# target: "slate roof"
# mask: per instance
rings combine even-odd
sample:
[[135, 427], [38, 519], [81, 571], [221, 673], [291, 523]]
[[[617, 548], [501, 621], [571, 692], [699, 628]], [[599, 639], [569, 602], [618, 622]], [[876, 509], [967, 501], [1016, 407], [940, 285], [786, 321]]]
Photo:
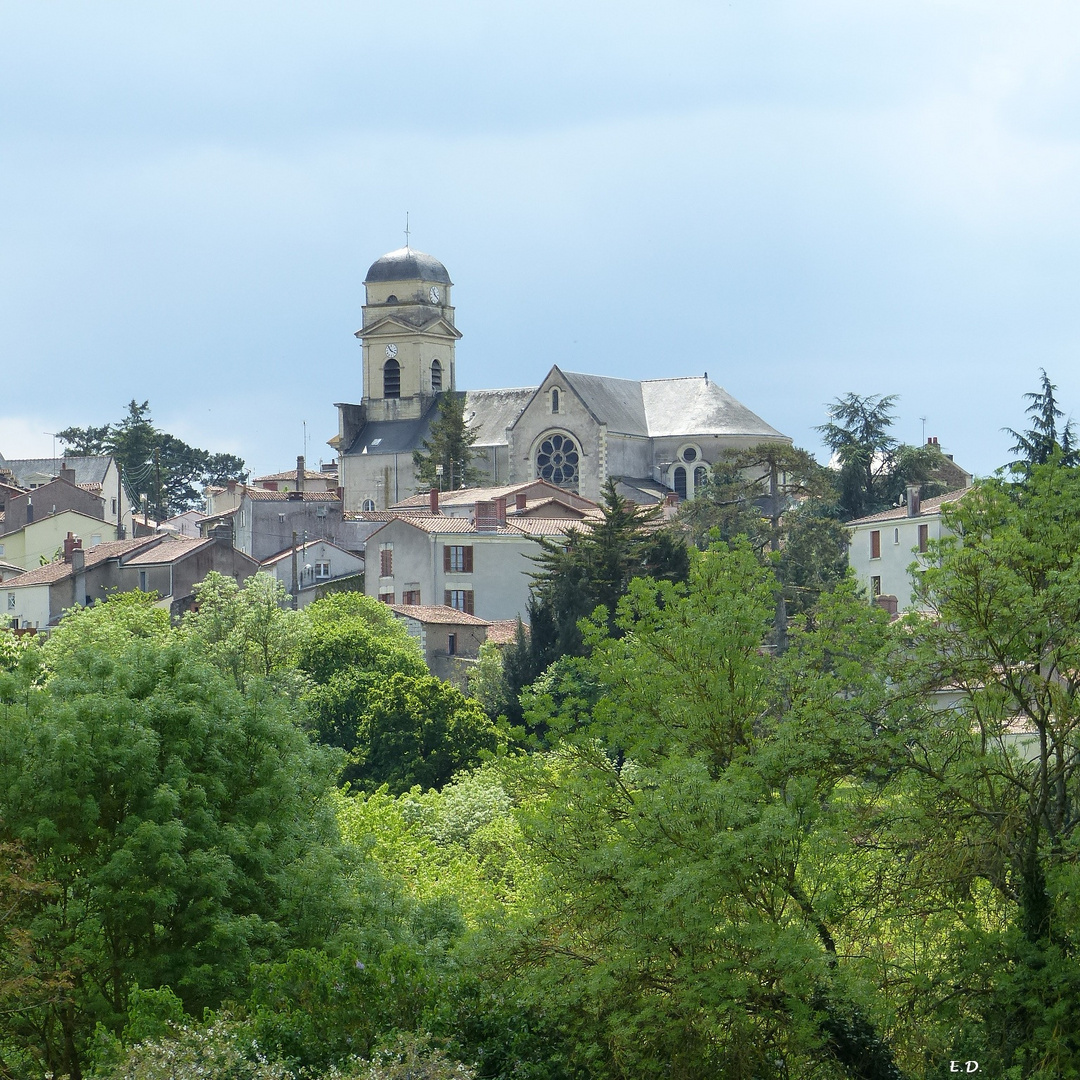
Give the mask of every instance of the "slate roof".
[[[921, 501], [919, 514], [912, 517], [912, 519], [935, 515], [940, 512], [942, 506], [957, 501], [972, 488], [966, 487], [939, 496]], [[906, 506], [900, 506], [879, 513], [848, 521], [846, 525], [851, 526], [882, 521], [904, 520], [909, 518]]]
[[391, 609], [396, 615], [412, 617], [424, 623], [475, 626], [491, 626], [490, 622], [476, 616], [445, 605], [391, 605]]
[[652, 436], [743, 435], [763, 438], [791, 440], [739, 402], [720, 386], [706, 377], [690, 377], [646, 380], [641, 383], [641, 391], [648, 422], [648, 434]]
[[514, 423], [521, 414], [536, 391], [536, 386], [504, 389], [474, 390], [466, 392], [465, 417], [467, 426], [480, 432], [475, 445], [479, 447], [494, 446], [503, 446], [507, 444], [506, 429]]
[[429, 436], [431, 424], [437, 415], [437, 402], [433, 399], [431, 405], [421, 417], [416, 419], [368, 422], [362, 426], [351, 445], [344, 452], [350, 455], [365, 453], [378, 454], [412, 453]]
[[25, 480], [34, 474], [43, 474], [59, 478], [61, 465], [74, 470], [76, 485], [102, 484], [112, 458], [108, 456], [64, 456], [66, 457], [26, 459], [0, 459], [0, 468], [9, 469], [13, 474], [16, 485], [26, 487]]
[[452, 282], [444, 265], [434, 257], [406, 246], [383, 255], [370, 266], [365, 279], [365, 284], [369, 282], [387, 282], [421, 280], [450, 285]]
[[640, 381], [569, 372], [561, 372], [566, 382], [583, 400], [598, 421], [606, 424], [609, 432], [645, 436], [649, 434], [647, 417], [642, 395], [642, 385]]

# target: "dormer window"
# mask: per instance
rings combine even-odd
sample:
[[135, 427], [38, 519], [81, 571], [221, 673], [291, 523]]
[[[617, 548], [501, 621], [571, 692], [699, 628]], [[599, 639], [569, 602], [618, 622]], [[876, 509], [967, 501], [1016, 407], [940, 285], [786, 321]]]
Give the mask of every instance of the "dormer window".
[[385, 362], [383, 370], [383, 398], [400, 398], [400, 364], [394, 359], [390, 359]]
[[552, 389], [551, 394], [551, 412], [554, 414], [558, 414], [560, 410], [560, 393], [558, 389]]

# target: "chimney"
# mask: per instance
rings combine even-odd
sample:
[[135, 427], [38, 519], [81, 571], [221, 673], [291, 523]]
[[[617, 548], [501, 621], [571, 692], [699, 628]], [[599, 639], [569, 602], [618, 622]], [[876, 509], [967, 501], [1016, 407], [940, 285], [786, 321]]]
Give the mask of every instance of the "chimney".
[[63, 461], [61, 466], [60, 473], [60, 479], [64, 480], [73, 485], [75, 485], [75, 470], [69, 467], [66, 461]]
[[679, 496], [677, 492], [668, 492], [665, 498], [665, 505], [670, 507], [677, 508], [679, 504]]
[[898, 611], [898, 599], [895, 595], [889, 594], [880, 594], [874, 598], [874, 603], [885, 611], [891, 618], [896, 616]]
[[30, 524], [34, 522], [34, 508], [32, 502], [32, 498], [28, 496], [26, 507], [26, 524]]
[[79, 552], [81, 559], [82, 555], [82, 542], [80, 538], [75, 537], [73, 533], [69, 531], [63, 543], [63, 551], [64, 561], [70, 564], [74, 564], [74, 556], [75, 552]]
[[518, 511], [524, 511], [527, 506], [527, 495], [523, 492], [518, 492], [515, 496], [515, 509]]
[[475, 528], [479, 531], [496, 531], [499, 525], [495, 501], [479, 500], [475, 503], [474, 522]]
[[507, 498], [503, 496], [495, 499], [494, 502], [496, 520], [499, 526], [505, 526], [506, 522]]
[[237, 485], [237, 481], [234, 479], [230, 479], [226, 481], [226, 489], [229, 494], [233, 494], [235, 492]]
[[439, 500], [439, 489], [435, 487], [431, 487], [429, 493], [429, 510], [432, 515], [440, 515]]
[[226, 521], [213, 526], [208, 533], [209, 538], [213, 539], [216, 544], [231, 549], [233, 546], [233, 533], [232, 524]]
[[304, 492], [305, 466], [305, 459], [303, 455], [297, 456], [296, 477], [296, 490], [302, 493]]
[[906, 489], [907, 517], [912, 518], [920, 516], [921, 502], [919, 485], [908, 485]]

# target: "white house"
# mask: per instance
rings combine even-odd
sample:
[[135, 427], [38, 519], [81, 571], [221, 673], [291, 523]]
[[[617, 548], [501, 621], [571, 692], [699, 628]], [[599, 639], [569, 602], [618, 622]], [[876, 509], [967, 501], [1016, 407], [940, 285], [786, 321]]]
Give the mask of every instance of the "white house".
[[959, 500], [969, 488], [963, 488], [928, 500], [920, 500], [917, 488], [908, 487], [905, 505], [848, 522], [846, 527], [851, 531], [848, 559], [857, 579], [872, 599], [895, 596], [897, 610], [902, 612], [919, 606], [912, 585], [910, 567], [920, 561], [932, 542], [950, 534], [942, 519], [942, 507]]
[[[356, 578], [356, 589], [360, 589], [359, 576], [364, 572], [365, 562], [363, 558], [324, 539], [318, 539], [296, 544], [296, 593], [297, 605], [302, 607], [318, 597], [320, 588], [349, 577]], [[292, 546], [261, 562], [260, 570], [273, 575], [283, 583], [288, 593], [293, 594], [293, 550]]]

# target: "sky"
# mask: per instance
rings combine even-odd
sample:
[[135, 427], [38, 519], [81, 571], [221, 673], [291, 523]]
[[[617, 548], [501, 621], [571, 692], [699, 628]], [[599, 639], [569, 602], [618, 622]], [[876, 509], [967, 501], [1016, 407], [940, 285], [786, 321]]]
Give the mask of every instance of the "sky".
[[705, 373], [775, 427], [818, 454], [827, 404], [845, 393], [897, 395], [894, 435], [910, 443], [932, 436], [967, 469], [984, 476], [1010, 459], [1008, 427], [1025, 428], [1024, 398], [1047, 369], [1065, 411], [1080, 417], [1080, 4], [1042, 0], [786, 0], [636, 1], [289, 2], [0, 1], [0, 455], [51, 456], [54, 431], [120, 419], [129, 400], [149, 400], [155, 424], [204, 449], [241, 454], [256, 474], [331, 458], [337, 401], [359, 401], [362, 280], [374, 259], [403, 245], [407, 212], [412, 246], [442, 260], [455, 283], [458, 388], [535, 385], [552, 366], [635, 379]]

